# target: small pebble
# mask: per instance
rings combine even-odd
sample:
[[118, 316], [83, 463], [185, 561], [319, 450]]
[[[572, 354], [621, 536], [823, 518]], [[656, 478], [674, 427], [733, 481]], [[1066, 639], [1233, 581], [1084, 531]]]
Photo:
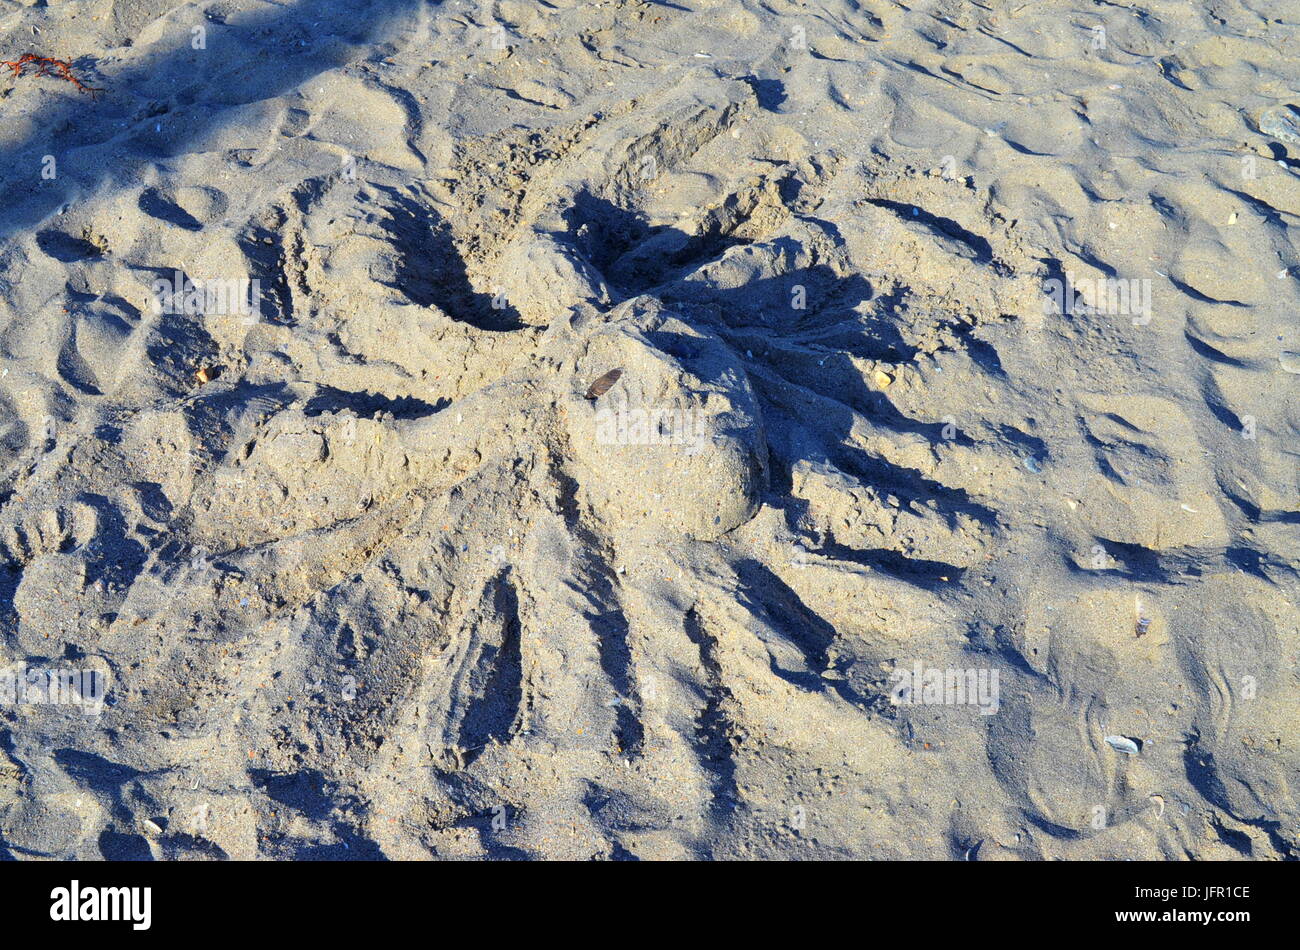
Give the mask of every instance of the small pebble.
[[1123, 736], [1112, 735], [1105, 737], [1104, 741], [1116, 750], [1128, 755], [1137, 755], [1141, 752], [1139, 745], [1131, 739]]

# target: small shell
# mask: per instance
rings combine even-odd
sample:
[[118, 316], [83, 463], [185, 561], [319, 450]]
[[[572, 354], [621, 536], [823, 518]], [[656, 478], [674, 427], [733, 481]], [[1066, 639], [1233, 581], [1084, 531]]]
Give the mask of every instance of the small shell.
[[594, 400], [608, 391], [621, 376], [623, 372], [623, 368], [617, 368], [607, 372], [592, 382], [585, 395], [587, 400]]
[[878, 388], [882, 389], [888, 387], [893, 381], [893, 377], [889, 374], [881, 370], [875, 370], [872, 375], [873, 380]]
[[1130, 755], [1138, 755], [1140, 752], [1140, 747], [1138, 743], [1127, 737], [1116, 735], [1104, 737], [1104, 741], [1117, 751]]

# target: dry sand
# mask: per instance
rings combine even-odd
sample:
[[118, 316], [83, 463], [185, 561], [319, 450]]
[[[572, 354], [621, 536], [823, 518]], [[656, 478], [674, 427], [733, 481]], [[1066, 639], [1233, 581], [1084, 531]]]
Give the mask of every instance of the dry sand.
[[[98, 95], [32, 71], [0, 80], [0, 669], [95, 671], [83, 702], [0, 701], [0, 857], [1073, 858], [1295, 858], [1300, 854], [1298, 665], [1300, 262], [1291, 229], [1300, 211], [1300, 22], [1294, 2], [744, 0], [481, 2], [92, 0], [30, 4], [0, 6], [0, 60], [31, 53], [68, 60]], [[189, 280], [259, 281], [259, 314], [216, 302], [159, 308], [159, 288], [179, 271]], [[915, 668], [970, 674], [989, 692], [966, 697], [903, 687]], [[1052, 312], [1062, 281], [1092, 295]], [[613, 368], [624, 372], [599, 396], [587, 388]]]

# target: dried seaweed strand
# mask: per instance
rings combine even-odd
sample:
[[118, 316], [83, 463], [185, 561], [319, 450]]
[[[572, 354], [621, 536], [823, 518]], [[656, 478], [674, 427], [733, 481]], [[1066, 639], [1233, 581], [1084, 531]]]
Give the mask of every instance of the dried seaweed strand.
[[41, 56], [31, 53], [26, 53], [16, 61], [0, 61], [0, 65], [7, 66], [12, 70], [15, 77], [23, 76], [26, 66], [33, 64], [36, 68], [36, 76], [52, 75], [70, 82], [80, 91], [91, 94], [92, 98], [104, 89], [84, 84], [72, 71], [71, 62]]

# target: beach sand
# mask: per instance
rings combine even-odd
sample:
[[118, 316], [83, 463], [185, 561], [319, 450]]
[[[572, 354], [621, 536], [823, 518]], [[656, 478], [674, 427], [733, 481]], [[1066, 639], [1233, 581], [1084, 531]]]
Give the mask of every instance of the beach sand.
[[0, 59], [60, 58], [94, 93], [28, 65], [0, 80], [0, 667], [27, 676], [77, 670], [73, 688], [0, 700], [0, 856], [21, 858], [1274, 859], [1300, 857], [1300, 501], [1300, 260], [1292, 227], [1300, 213], [1300, 16], [1294, 3], [879, 0], [445, 1], [76, 0], [51, 4], [0, 5]]

